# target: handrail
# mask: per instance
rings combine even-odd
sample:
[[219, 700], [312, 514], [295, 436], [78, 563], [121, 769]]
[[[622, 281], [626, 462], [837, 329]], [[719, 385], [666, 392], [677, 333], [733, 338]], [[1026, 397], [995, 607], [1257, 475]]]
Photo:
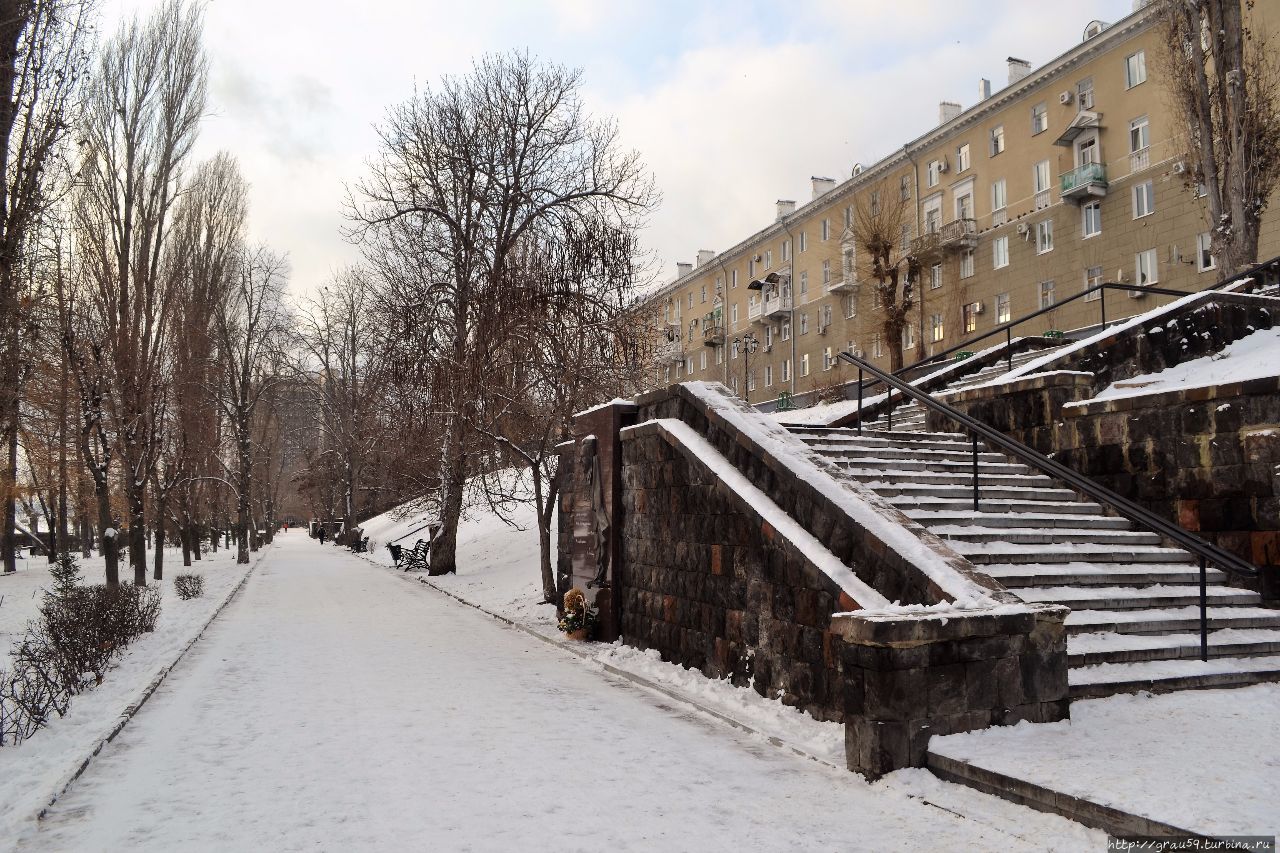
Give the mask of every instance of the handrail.
[[1199, 604], [1201, 659], [1208, 661], [1207, 564], [1212, 564], [1230, 573], [1245, 577], [1258, 577], [1261, 571], [1252, 564], [1164, 519], [1145, 508], [964, 413], [846, 351], [839, 354], [841, 359], [859, 368], [859, 390], [861, 390], [863, 370], [930, 409], [942, 414], [971, 432], [973, 441], [973, 499], [975, 513], [979, 507], [978, 438], [982, 438], [1039, 471], [1061, 481], [1098, 502], [1107, 505], [1129, 520], [1175, 542], [1199, 558]]

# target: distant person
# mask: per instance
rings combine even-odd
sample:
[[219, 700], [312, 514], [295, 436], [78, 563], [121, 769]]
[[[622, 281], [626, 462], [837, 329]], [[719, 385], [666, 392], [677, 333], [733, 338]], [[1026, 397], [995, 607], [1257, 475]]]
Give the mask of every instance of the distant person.
[[319, 542], [322, 546], [325, 542], [326, 536], [326, 529], [323, 525], [318, 528], [318, 536]]

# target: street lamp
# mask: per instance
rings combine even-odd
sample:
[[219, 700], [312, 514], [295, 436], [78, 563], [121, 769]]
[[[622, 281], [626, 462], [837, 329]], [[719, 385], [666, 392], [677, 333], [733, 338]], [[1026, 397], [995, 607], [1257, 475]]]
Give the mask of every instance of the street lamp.
[[749, 401], [748, 379], [749, 375], [749, 356], [758, 351], [760, 342], [751, 331], [740, 337], [733, 340], [734, 347], [742, 352], [744, 364], [743, 389], [743, 401]]

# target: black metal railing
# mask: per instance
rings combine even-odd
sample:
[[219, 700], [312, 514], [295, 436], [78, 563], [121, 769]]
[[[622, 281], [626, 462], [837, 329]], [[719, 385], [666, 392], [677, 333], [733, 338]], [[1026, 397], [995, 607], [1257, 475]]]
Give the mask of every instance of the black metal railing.
[[958, 424], [972, 435], [973, 469], [973, 509], [979, 512], [980, 494], [978, 447], [980, 438], [1042, 473], [1067, 484], [1071, 488], [1112, 509], [1122, 516], [1146, 529], [1174, 542], [1199, 558], [1199, 594], [1201, 658], [1208, 660], [1207, 565], [1213, 565], [1228, 573], [1243, 577], [1257, 577], [1260, 573], [1256, 566], [1162, 518], [1144, 507], [1102, 486], [1091, 479], [1057, 462], [986, 424], [954, 408], [899, 378], [848, 352], [842, 352], [838, 357], [858, 368], [860, 392], [865, 373]]

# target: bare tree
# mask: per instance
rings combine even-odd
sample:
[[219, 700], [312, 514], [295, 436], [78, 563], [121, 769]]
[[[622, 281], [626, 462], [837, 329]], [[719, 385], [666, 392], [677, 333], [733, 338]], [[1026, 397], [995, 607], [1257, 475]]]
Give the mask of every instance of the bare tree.
[[15, 518], [14, 491], [17, 478], [19, 411], [22, 388], [30, 362], [21, 356], [30, 349], [31, 313], [39, 299], [25, 287], [30, 280], [22, 274], [25, 253], [36, 243], [34, 232], [65, 174], [58, 153], [74, 115], [75, 101], [87, 62], [86, 43], [92, 4], [86, 0], [14, 0], [0, 4], [0, 438], [5, 454], [0, 473], [0, 497], [4, 502], [4, 517], [0, 529], [0, 555], [5, 573], [15, 571]]
[[106, 406], [115, 423], [129, 516], [129, 553], [136, 585], [146, 584], [145, 526], [147, 489], [159, 453], [164, 363], [176, 289], [166, 267], [173, 208], [179, 194], [183, 173], [205, 109], [207, 65], [201, 42], [203, 24], [199, 8], [170, 0], [143, 22], [136, 18], [122, 25], [105, 46], [88, 93], [82, 144], [81, 189], [76, 221], [92, 296], [88, 306], [101, 318], [108, 364]]
[[918, 265], [908, 238], [912, 212], [912, 200], [903, 198], [887, 179], [861, 197], [853, 207], [851, 224], [844, 236], [844, 244], [852, 250], [852, 257], [846, 252], [846, 264], [852, 264], [856, 281], [868, 281], [870, 289], [869, 299], [861, 299], [860, 313], [872, 319], [890, 353], [892, 371], [903, 368], [903, 331], [910, 323], [910, 313], [914, 305], [913, 287], [918, 275]]
[[601, 219], [611, 222], [641, 220], [657, 200], [652, 183], [637, 154], [620, 148], [614, 123], [585, 116], [579, 98], [580, 72], [536, 61], [525, 53], [480, 58], [467, 76], [450, 78], [391, 109], [380, 131], [381, 149], [370, 163], [368, 176], [352, 189], [349, 210], [355, 238], [373, 241], [415, 240], [430, 258], [424, 267], [430, 274], [407, 320], [430, 335], [433, 384], [428, 416], [440, 420], [442, 438], [439, 457], [441, 525], [432, 544], [432, 572], [456, 571], [456, 537], [467, 479], [474, 465], [465, 407], [478, 396], [487, 372], [479, 354], [494, 347], [479, 334], [503, 326], [490, 320], [504, 307], [496, 301], [514, 254], [541, 224], [569, 225]]
[[248, 563], [251, 538], [251, 522], [254, 481], [253, 474], [255, 451], [253, 429], [259, 403], [263, 396], [280, 377], [278, 368], [286, 321], [281, 299], [287, 276], [287, 264], [283, 257], [264, 247], [244, 248], [239, 254], [228, 294], [217, 307], [215, 321], [222, 370], [220, 404], [230, 427], [234, 463], [231, 470], [236, 493], [238, 563]]
[[1189, 164], [1187, 181], [1205, 192], [1212, 249], [1225, 275], [1234, 274], [1257, 262], [1261, 219], [1280, 178], [1280, 62], [1274, 37], [1259, 28], [1247, 25], [1246, 16], [1253, 12], [1253, 0], [1162, 0], [1161, 14], [1168, 32], [1163, 60], [1170, 86], [1172, 105], [1187, 138]]

